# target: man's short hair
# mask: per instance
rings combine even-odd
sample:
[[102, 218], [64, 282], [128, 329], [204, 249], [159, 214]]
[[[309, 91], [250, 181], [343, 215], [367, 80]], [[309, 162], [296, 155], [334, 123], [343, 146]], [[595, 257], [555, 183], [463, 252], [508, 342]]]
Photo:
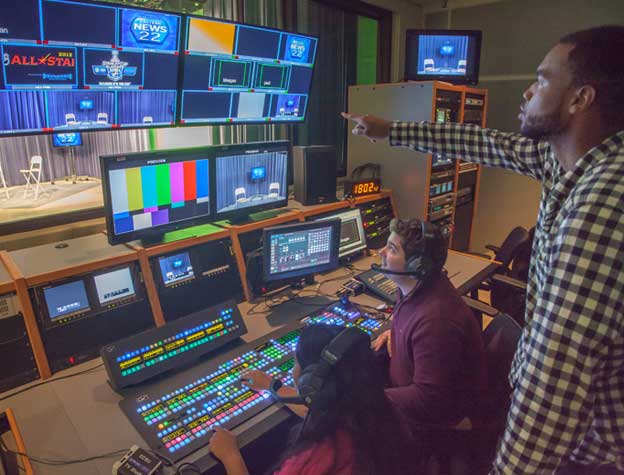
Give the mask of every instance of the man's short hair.
[[568, 58], [575, 85], [580, 86], [588, 84], [594, 86], [596, 93], [595, 101], [604, 118], [605, 123], [612, 123], [624, 125], [624, 61], [624, 26], [613, 25], [593, 28], [575, 32], [562, 37], [558, 43], [573, 46]]
[[401, 244], [404, 252], [406, 261], [411, 257], [414, 256], [419, 248], [419, 242], [422, 237], [421, 220], [416, 218], [404, 219], [395, 218], [391, 220], [389, 228], [390, 232], [393, 232], [399, 236], [401, 240]]

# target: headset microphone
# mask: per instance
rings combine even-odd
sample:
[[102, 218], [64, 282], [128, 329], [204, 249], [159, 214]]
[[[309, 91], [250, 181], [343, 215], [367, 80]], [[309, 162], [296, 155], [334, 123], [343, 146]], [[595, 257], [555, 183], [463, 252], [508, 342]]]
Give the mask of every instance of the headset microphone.
[[371, 268], [372, 270], [386, 274], [399, 275], [403, 275], [417, 277], [419, 276], [423, 273], [419, 271], [396, 271], [384, 268], [376, 264], [371, 264]]

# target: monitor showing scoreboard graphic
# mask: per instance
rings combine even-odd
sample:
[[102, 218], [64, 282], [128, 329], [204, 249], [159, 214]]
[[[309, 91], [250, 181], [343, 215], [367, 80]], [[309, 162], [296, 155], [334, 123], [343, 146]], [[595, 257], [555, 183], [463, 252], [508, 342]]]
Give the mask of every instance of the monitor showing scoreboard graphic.
[[210, 152], [208, 146], [194, 149], [160, 151], [100, 157], [103, 183], [105, 210], [109, 243], [115, 244], [141, 238], [149, 239], [150, 235], [161, 236], [166, 232], [190, 226], [210, 219], [212, 212], [209, 189], [209, 158]]
[[184, 41], [184, 63], [181, 90], [181, 124], [255, 122], [284, 122], [303, 121], [306, 114], [318, 39], [311, 36], [219, 20], [188, 16], [186, 20], [186, 33]]
[[63, 0], [21, 0], [11, 4], [10, 13], [0, 18], [0, 53], [2, 60], [0, 79], [0, 135], [88, 130], [104, 130], [128, 127], [174, 126], [176, 114], [181, 16], [167, 13], [135, 8], [125, 8], [112, 4]]

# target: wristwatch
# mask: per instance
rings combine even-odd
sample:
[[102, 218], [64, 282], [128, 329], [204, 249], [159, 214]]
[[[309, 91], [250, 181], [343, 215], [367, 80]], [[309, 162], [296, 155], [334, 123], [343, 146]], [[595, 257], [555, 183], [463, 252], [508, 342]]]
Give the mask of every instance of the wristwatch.
[[273, 378], [269, 386], [269, 389], [271, 393], [275, 393], [276, 394], [279, 389], [283, 386], [283, 384], [280, 379]]

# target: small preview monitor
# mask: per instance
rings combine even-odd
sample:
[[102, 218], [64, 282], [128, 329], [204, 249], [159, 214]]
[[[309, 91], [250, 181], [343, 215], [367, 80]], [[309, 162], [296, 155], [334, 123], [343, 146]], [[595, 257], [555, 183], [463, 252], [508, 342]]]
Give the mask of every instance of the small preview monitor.
[[457, 84], [477, 84], [479, 76], [480, 56], [482, 33], [477, 30], [406, 30], [406, 56], [405, 63], [406, 79], [419, 81], [442, 80]]
[[123, 268], [111, 271], [94, 276], [95, 287], [100, 305], [106, 305], [113, 302], [135, 296], [135, 290], [131, 272], [128, 266]]
[[340, 235], [339, 258], [347, 257], [360, 251], [366, 249], [366, 243], [363, 224], [360, 209], [349, 209], [349, 210], [316, 219], [314, 221], [321, 221], [333, 219], [340, 219], [341, 223]]
[[194, 272], [188, 252], [183, 252], [181, 253], [159, 257], [158, 261], [164, 285], [168, 287], [174, 284], [190, 280], [194, 278]]
[[304, 276], [337, 268], [339, 264], [338, 259], [341, 221], [337, 219], [323, 221], [318, 221], [267, 228], [263, 230], [263, 277], [266, 282]]
[[43, 290], [44, 297], [50, 320], [54, 322], [74, 316], [90, 309], [90, 306], [85, 286], [85, 282], [82, 279], [71, 282], [49, 287]]
[[211, 150], [209, 146], [190, 149], [172, 150], [106, 156], [100, 157], [100, 161], [108, 239], [112, 245], [137, 239], [151, 239], [161, 237], [165, 233], [210, 221], [212, 212], [209, 188], [209, 166]]
[[82, 138], [81, 133], [77, 132], [73, 132], [69, 133], [61, 133], [53, 134], [53, 147], [73, 147], [82, 145]]
[[287, 205], [287, 186], [288, 164], [290, 152], [290, 143], [286, 141], [278, 141], [219, 146], [214, 148], [215, 168], [216, 219], [230, 219], [269, 209], [282, 207]]

